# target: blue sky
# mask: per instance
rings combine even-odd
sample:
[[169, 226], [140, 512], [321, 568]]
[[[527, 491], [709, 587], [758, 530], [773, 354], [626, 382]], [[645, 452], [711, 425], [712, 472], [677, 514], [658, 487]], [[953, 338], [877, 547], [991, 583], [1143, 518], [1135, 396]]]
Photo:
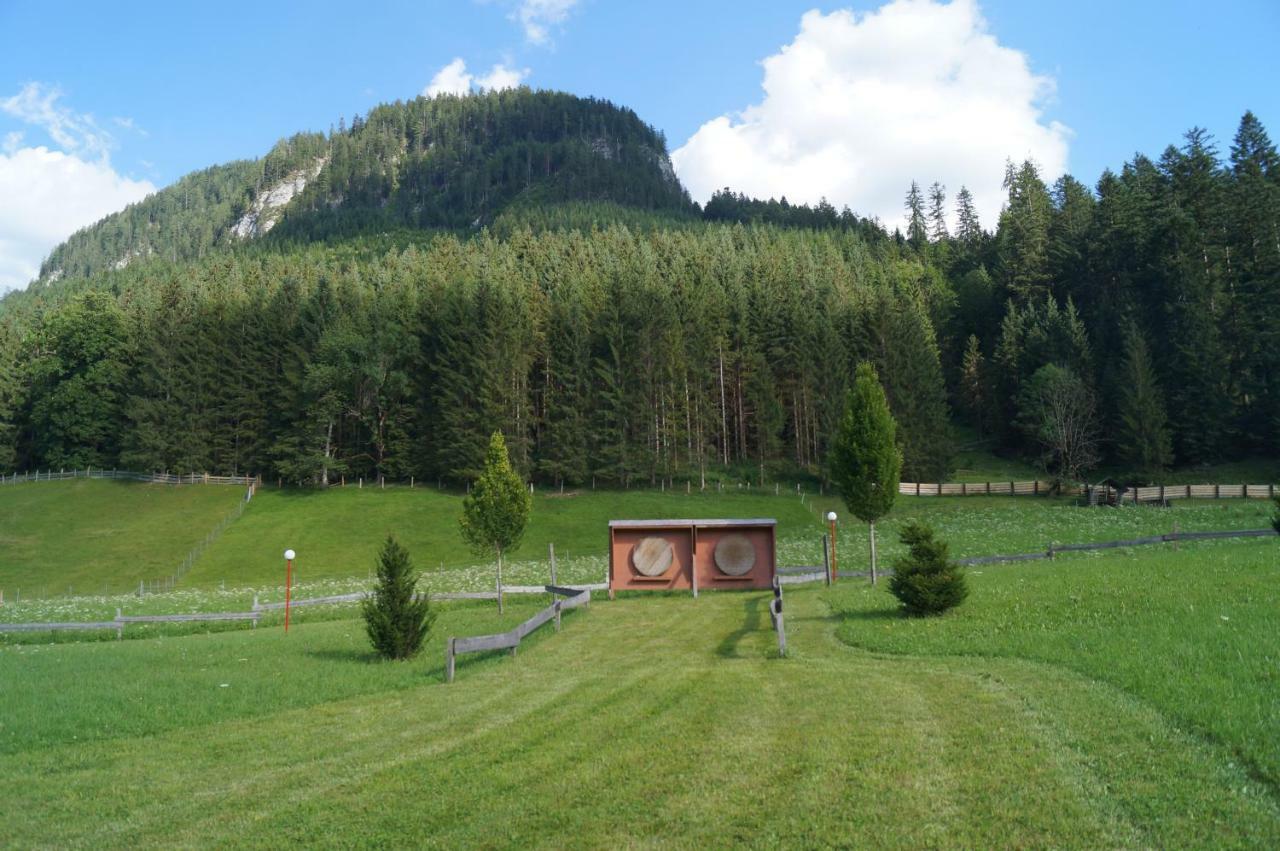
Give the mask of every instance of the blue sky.
[[[673, 151], [698, 138], [675, 161], [696, 196], [725, 179], [759, 195], [789, 190], [793, 198], [822, 194], [889, 221], [908, 180], [978, 182], [1006, 145], [1011, 156], [1034, 155], [1051, 172], [1068, 170], [1092, 186], [1104, 167], [1118, 167], [1137, 150], [1155, 155], [1194, 124], [1208, 128], [1225, 153], [1241, 113], [1250, 108], [1280, 137], [1275, 41], [1280, 34], [1280, 3], [1231, 0], [1218, 3], [956, 0], [966, 14], [942, 23], [947, 6], [927, 0], [897, 0], [875, 29], [867, 21], [885, 3], [741, 2], [606, 2], [602, 0], [462, 0], [410, 3], [59, 3], [0, 0], [0, 107], [0, 138], [11, 176], [0, 192], [41, 195], [41, 169], [110, 168], [99, 198], [85, 200], [80, 217], [210, 164], [261, 155], [280, 137], [301, 130], [320, 130], [380, 102], [417, 96], [455, 58], [478, 80], [497, 67], [533, 86], [600, 96], [631, 107], [665, 133]], [[976, 81], [963, 98], [997, 90], [1003, 105], [956, 110], [951, 93], [932, 99], [931, 76], [888, 92], [884, 98], [922, 102], [923, 115], [888, 104], [866, 107], [870, 82], [905, 80], [954, 47]], [[18, 210], [22, 200], [0, 195], [0, 288], [24, 267], [12, 258], [40, 241], [13, 222], [47, 220], [41, 237], [86, 223], [45, 210]], [[774, 56], [769, 96], [763, 90], [766, 58]], [[902, 144], [913, 135], [938, 137], [934, 144]], [[37, 164], [34, 148], [50, 152]]]

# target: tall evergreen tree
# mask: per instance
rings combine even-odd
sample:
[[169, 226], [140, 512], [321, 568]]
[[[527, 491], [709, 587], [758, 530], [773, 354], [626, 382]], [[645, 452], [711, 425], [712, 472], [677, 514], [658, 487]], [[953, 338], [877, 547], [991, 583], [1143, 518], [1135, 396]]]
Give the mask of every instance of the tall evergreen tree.
[[897, 497], [903, 458], [896, 441], [896, 424], [889, 410], [888, 402], [874, 367], [869, 362], [858, 365], [853, 386], [847, 396], [844, 414], [831, 448], [830, 465], [831, 475], [848, 509], [858, 518], [869, 524], [872, 582], [876, 579], [877, 563], [875, 523], [890, 511]]
[[912, 181], [904, 203], [907, 216], [907, 238], [911, 245], [919, 251], [928, 241], [928, 229], [924, 198], [921, 189], [916, 181]]
[[1131, 325], [1126, 333], [1124, 359], [1121, 369], [1121, 392], [1118, 432], [1116, 436], [1118, 456], [1133, 469], [1149, 476], [1158, 476], [1172, 463], [1172, 446], [1163, 399], [1145, 340], [1137, 327]]

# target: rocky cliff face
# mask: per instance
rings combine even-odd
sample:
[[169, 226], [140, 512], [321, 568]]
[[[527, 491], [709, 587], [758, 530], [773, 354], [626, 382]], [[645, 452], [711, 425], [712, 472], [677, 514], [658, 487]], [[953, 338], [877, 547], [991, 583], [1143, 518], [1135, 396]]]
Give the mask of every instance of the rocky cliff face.
[[317, 176], [326, 164], [327, 158], [321, 157], [316, 160], [310, 168], [297, 170], [259, 194], [255, 199], [251, 209], [232, 225], [231, 233], [235, 238], [248, 239], [263, 235], [270, 231], [279, 219], [281, 211], [290, 201], [304, 190], [307, 184]]

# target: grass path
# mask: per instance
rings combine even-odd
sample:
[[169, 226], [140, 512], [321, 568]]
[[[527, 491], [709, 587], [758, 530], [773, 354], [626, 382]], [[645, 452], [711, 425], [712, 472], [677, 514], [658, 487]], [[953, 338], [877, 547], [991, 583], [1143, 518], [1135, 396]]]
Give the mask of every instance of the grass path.
[[[1280, 841], [1280, 817], [1273, 799], [1250, 794], [1248, 779], [1223, 750], [1179, 730], [1149, 706], [1111, 687], [1056, 667], [1013, 660], [882, 656], [842, 644], [822, 590], [788, 593], [789, 659], [778, 660], [763, 595], [733, 593], [596, 602], [513, 659], [467, 660], [453, 686], [440, 685], [438, 653], [392, 671], [420, 682], [297, 708], [214, 722], [191, 714], [189, 723], [86, 743], [67, 741], [0, 756], [0, 845], [331, 845], [532, 846], [737, 845], [1161, 847], [1273, 846]], [[171, 648], [220, 643], [296, 688], [291, 671], [307, 654], [325, 651], [329, 677], [363, 676], [371, 667], [348, 623], [324, 623], [279, 640], [266, 631], [167, 639]], [[182, 693], [195, 679], [189, 666], [171, 665], [150, 672], [172, 686], [174, 712], [210, 699], [205, 692]], [[148, 654], [145, 640], [110, 648], [127, 661]], [[0, 651], [0, 678], [12, 676], [23, 655]], [[53, 655], [93, 652], [91, 645], [42, 648]], [[260, 641], [273, 642], [271, 655], [249, 652]]]

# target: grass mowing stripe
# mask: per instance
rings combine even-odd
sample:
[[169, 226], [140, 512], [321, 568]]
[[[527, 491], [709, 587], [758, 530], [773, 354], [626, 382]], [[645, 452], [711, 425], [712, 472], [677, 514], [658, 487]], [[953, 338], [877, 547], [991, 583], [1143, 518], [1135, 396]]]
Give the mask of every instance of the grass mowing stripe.
[[[1223, 754], [1172, 729], [1157, 713], [1108, 687], [1047, 666], [1013, 660], [879, 657], [837, 643], [821, 590], [788, 592], [797, 655], [785, 660], [767, 659], [772, 639], [767, 623], [752, 629], [752, 593], [596, 602], [577, 622], [513, 659], [478, 667], [452, 686], [426, 685], [245, 719], [0, 757], [0, 800], [31, 817], [16, 822], [15, 843], [210, 844], [267, 845], [289, 842], [431, 845], [837, 844], [899, 847], [1019, 845], [1092, 846], [1275, 843], [1280, 821], [1267, 802], [1239, 793], [1240, 771], [1226, 766]], [[86, 817], [79, 803], [93, 799], [95, 812], [112, 813], [113, 833]], [[307, 651], [296, 643], [282, 647], [281, 677], [290, 677], [289, 656]]]

